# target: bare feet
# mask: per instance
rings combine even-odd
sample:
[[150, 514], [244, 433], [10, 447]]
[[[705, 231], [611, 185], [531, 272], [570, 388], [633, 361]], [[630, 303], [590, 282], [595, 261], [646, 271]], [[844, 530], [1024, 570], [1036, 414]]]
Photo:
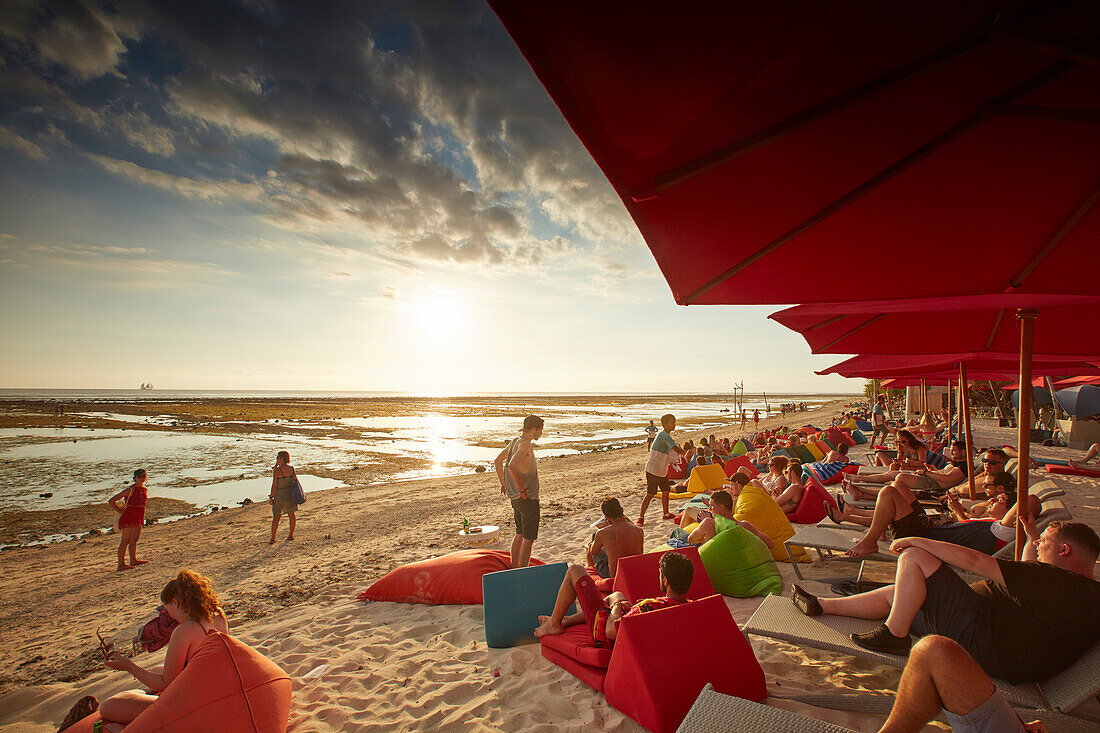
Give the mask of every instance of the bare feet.
[[116, 568], [116, 572], [127, 570], [134, 569], [133, 567], [124, 563], [122, 563]]
[[148, 561], [142, 560], [131, 560], [131, 566], [135, 567], [141, 565], [148, 564]]
[[878, 551], [878, 546], [877, 542], [868, 537], [865, 537], [844, 554], [850, 557], [861, 557]]
[[292, 541], [295, 539], [293, 535], [289, 535], [286, 539], [288, 540], [286, 541]]
[[1080, 470], [1081, 467], [1072, 459], [1068, 459], [1067, 462], [1070, 467], [1076, 470]]
[[276, 540], [274, 537], [272, 537], [269, 542], [269, 544], [275, 544]]
[[542, 616], [538, 617], [541, 623], [534, 631], [534, 637], [540, 637], [550, 635], [555, 635], [563, 633], [563, 627], [561, 623], [555, 623], [551, 617]]

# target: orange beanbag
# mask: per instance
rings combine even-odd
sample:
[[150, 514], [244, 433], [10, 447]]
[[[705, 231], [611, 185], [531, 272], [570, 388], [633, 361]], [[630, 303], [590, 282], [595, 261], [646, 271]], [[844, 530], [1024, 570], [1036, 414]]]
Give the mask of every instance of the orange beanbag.
[[[219, 731], [226, 733], [262, 733], [285, 732], [289, 716], [292, 690], [290, 677], [267, 657], [237, 639], [219, 633], [209, 635], [199, 646], [185, 668], [152, 705], [125, 728], [128, 733]], [[62, 733], [89, 733], [100, 715], [96, 713], [77, 722]]]
[[[451, 553], [443, 556], [405, 565], [394, 569], [357, 596], [358, 601], [383, 601], [445, 605], [450, 604], [483, 604], [482, 576], [487, 573], [511, 569], [511, 557], [509, 552], [489, 549], [470, 549]], [[542, 565], [542, 561], [532, 558], [531, 565]]]

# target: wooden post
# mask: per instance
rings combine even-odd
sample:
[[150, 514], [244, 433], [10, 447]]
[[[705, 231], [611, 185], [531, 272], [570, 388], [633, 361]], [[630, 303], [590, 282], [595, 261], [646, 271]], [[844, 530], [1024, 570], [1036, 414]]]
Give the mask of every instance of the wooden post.
[[1026, 510], [1027, 505], [1030, 459], [1030, 438], [1032, 399], [1032, 358], [1034, 321], [1038, 316], [1038, 311], [1034, 309], [1018, 309], [1016, 315], [1020, 325], [1019, 369], [1020, 399], [1019, 397], [1021, 418], [1018, 422], [1018, 436], [1017, 507], [1015, 560], [1020, 561], [1024, 544], [1027, 540], [1020, 515]]
[[968, 475], [969, 499], [976, 500], [975, 474], [976, 470], [973, 466], [973, 443], [970, 420], [970, 400], [967, 377], [967, 370], [965, 362], [960, 362], [960, 408], [968, 458], [971, 464], [971, 468]]
[[1055, 389], [1053, 379], [1049, 376], [1045, 378], [1045, 382], [1050, 394], [1053, 405], [1055, 420], [1055, 427], [1057, 427], [1057, 420], [1062, 419], [1063, 413], [1055, 395], [1056, 390]]

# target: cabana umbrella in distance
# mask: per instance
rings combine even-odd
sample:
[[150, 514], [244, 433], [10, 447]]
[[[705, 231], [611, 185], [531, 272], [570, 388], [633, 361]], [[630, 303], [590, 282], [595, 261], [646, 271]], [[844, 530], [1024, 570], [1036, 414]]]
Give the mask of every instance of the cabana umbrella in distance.
[[1100, 387], [1093, 385], [1081, 385], [1060, 390], [1055, 392], [1055, 398], [1063, 409], [1072, 416], [1079, 418], [1088, 418], [1100, 413]]
[[[872, 0], [832, 3], [780, 0], [764, 3], [667, 3], [489, 0], [493, 8], [563, 115], [620, 196], [680, 304], [772, 304], [929, 297], [1005, 292], [1095, 294], [1092, 260], [1100, 228], [1100, 58], [1094, 40], [1100, 32], [1100, 3], [1041, 0], [969, 0], [907, 3]], [[964, 257], [948, 267], [933, 251]]]
[[[1031, 390], [1032, 397], [1031, 398], [1034, 404], [1040, 407], [1049, 407], [1053, 405], [1053, 400], [1049, 390], [1044, 385], [1043, 387], [1033, 386]], [[1013, 407], [1019, 409], [1020, 397], [1020, 390], [1012, 390], [1009, 396]]]
[[[815, 353], [856, 352], [855, 343], [875, 337], [862, 351], [884, 355], [931, 353], [931, 341], [923, 336], [933, 319], [946, 325], [938, 334], [944, 351], [989, 350], [1004, 352], [1013, 332], [1004, 322], [1017, 321], [1019, 332], [1019, 383], [1028, 385], [1032, 378], [1032, 355], [1038, 351], [1045, 357], [1091, 360], [1100, 358], [1100, 347], [1091, 329], [1079, 327], [1100, 316], [1100, 300], [1096, 296], [1034, 295], [1018, 293], [934, 299], [801, 305], [770, 315], [773, 319], [802, 334]], [[1018, 420], [1019, 464], [1028, 467], [1030, 459], [1030, 431], [1026, 420]], [[1020, 470], [1018, 480], [1018, 502], [1026, 501], [1028, 482], [1027, 470]], [[1025, 390], [1021, 396], [1019, 408], [1022, 415], [1031, 415], [1031, 393]], [[1041, 312], [1046, 316], [1040, 332], [1046, 334], [1037, 349], [1034, 324]], [[1018, 560], [1024, 544], [1022, 524], [1017, 520], [1016, 556]], [[860, 320], [842, 324], [836, 333], [823, 333], [852, 316]], [[967, 362], [960, 363], [960, 383], [965, 383]], [[924, 315], [923, 329], [913, 332], [918, 323], [913, 316]]]
[[1086, 384], [1100, 385], [1100, 376], [1079, 376], [1055, 381], [1055, 387], [1059, 389], [1074, 386]]

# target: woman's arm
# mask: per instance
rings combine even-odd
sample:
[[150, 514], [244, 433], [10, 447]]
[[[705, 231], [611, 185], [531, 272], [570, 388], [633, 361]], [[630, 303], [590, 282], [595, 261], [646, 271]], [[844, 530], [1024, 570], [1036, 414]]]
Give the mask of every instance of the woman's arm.
[[133, 676], [143, 685], [155, 692], [162, 692], [181, 672], [186, 662], [186, 652], [192, 635], [182, 626], [176, 628], [171, 635], [161, 673], [157, 673], [143, 668], [136, 664], [132, 659], [119, 655], [114, 657], [105, 663], [109, 668], [127, 672]]
[[117, 512], [122, 513], [123, 509], [118, 506], [117, 501], [124, 498], [128, 501], [133, 487], [132, 485], [114, 495], [108, 500], [108, 504]]

